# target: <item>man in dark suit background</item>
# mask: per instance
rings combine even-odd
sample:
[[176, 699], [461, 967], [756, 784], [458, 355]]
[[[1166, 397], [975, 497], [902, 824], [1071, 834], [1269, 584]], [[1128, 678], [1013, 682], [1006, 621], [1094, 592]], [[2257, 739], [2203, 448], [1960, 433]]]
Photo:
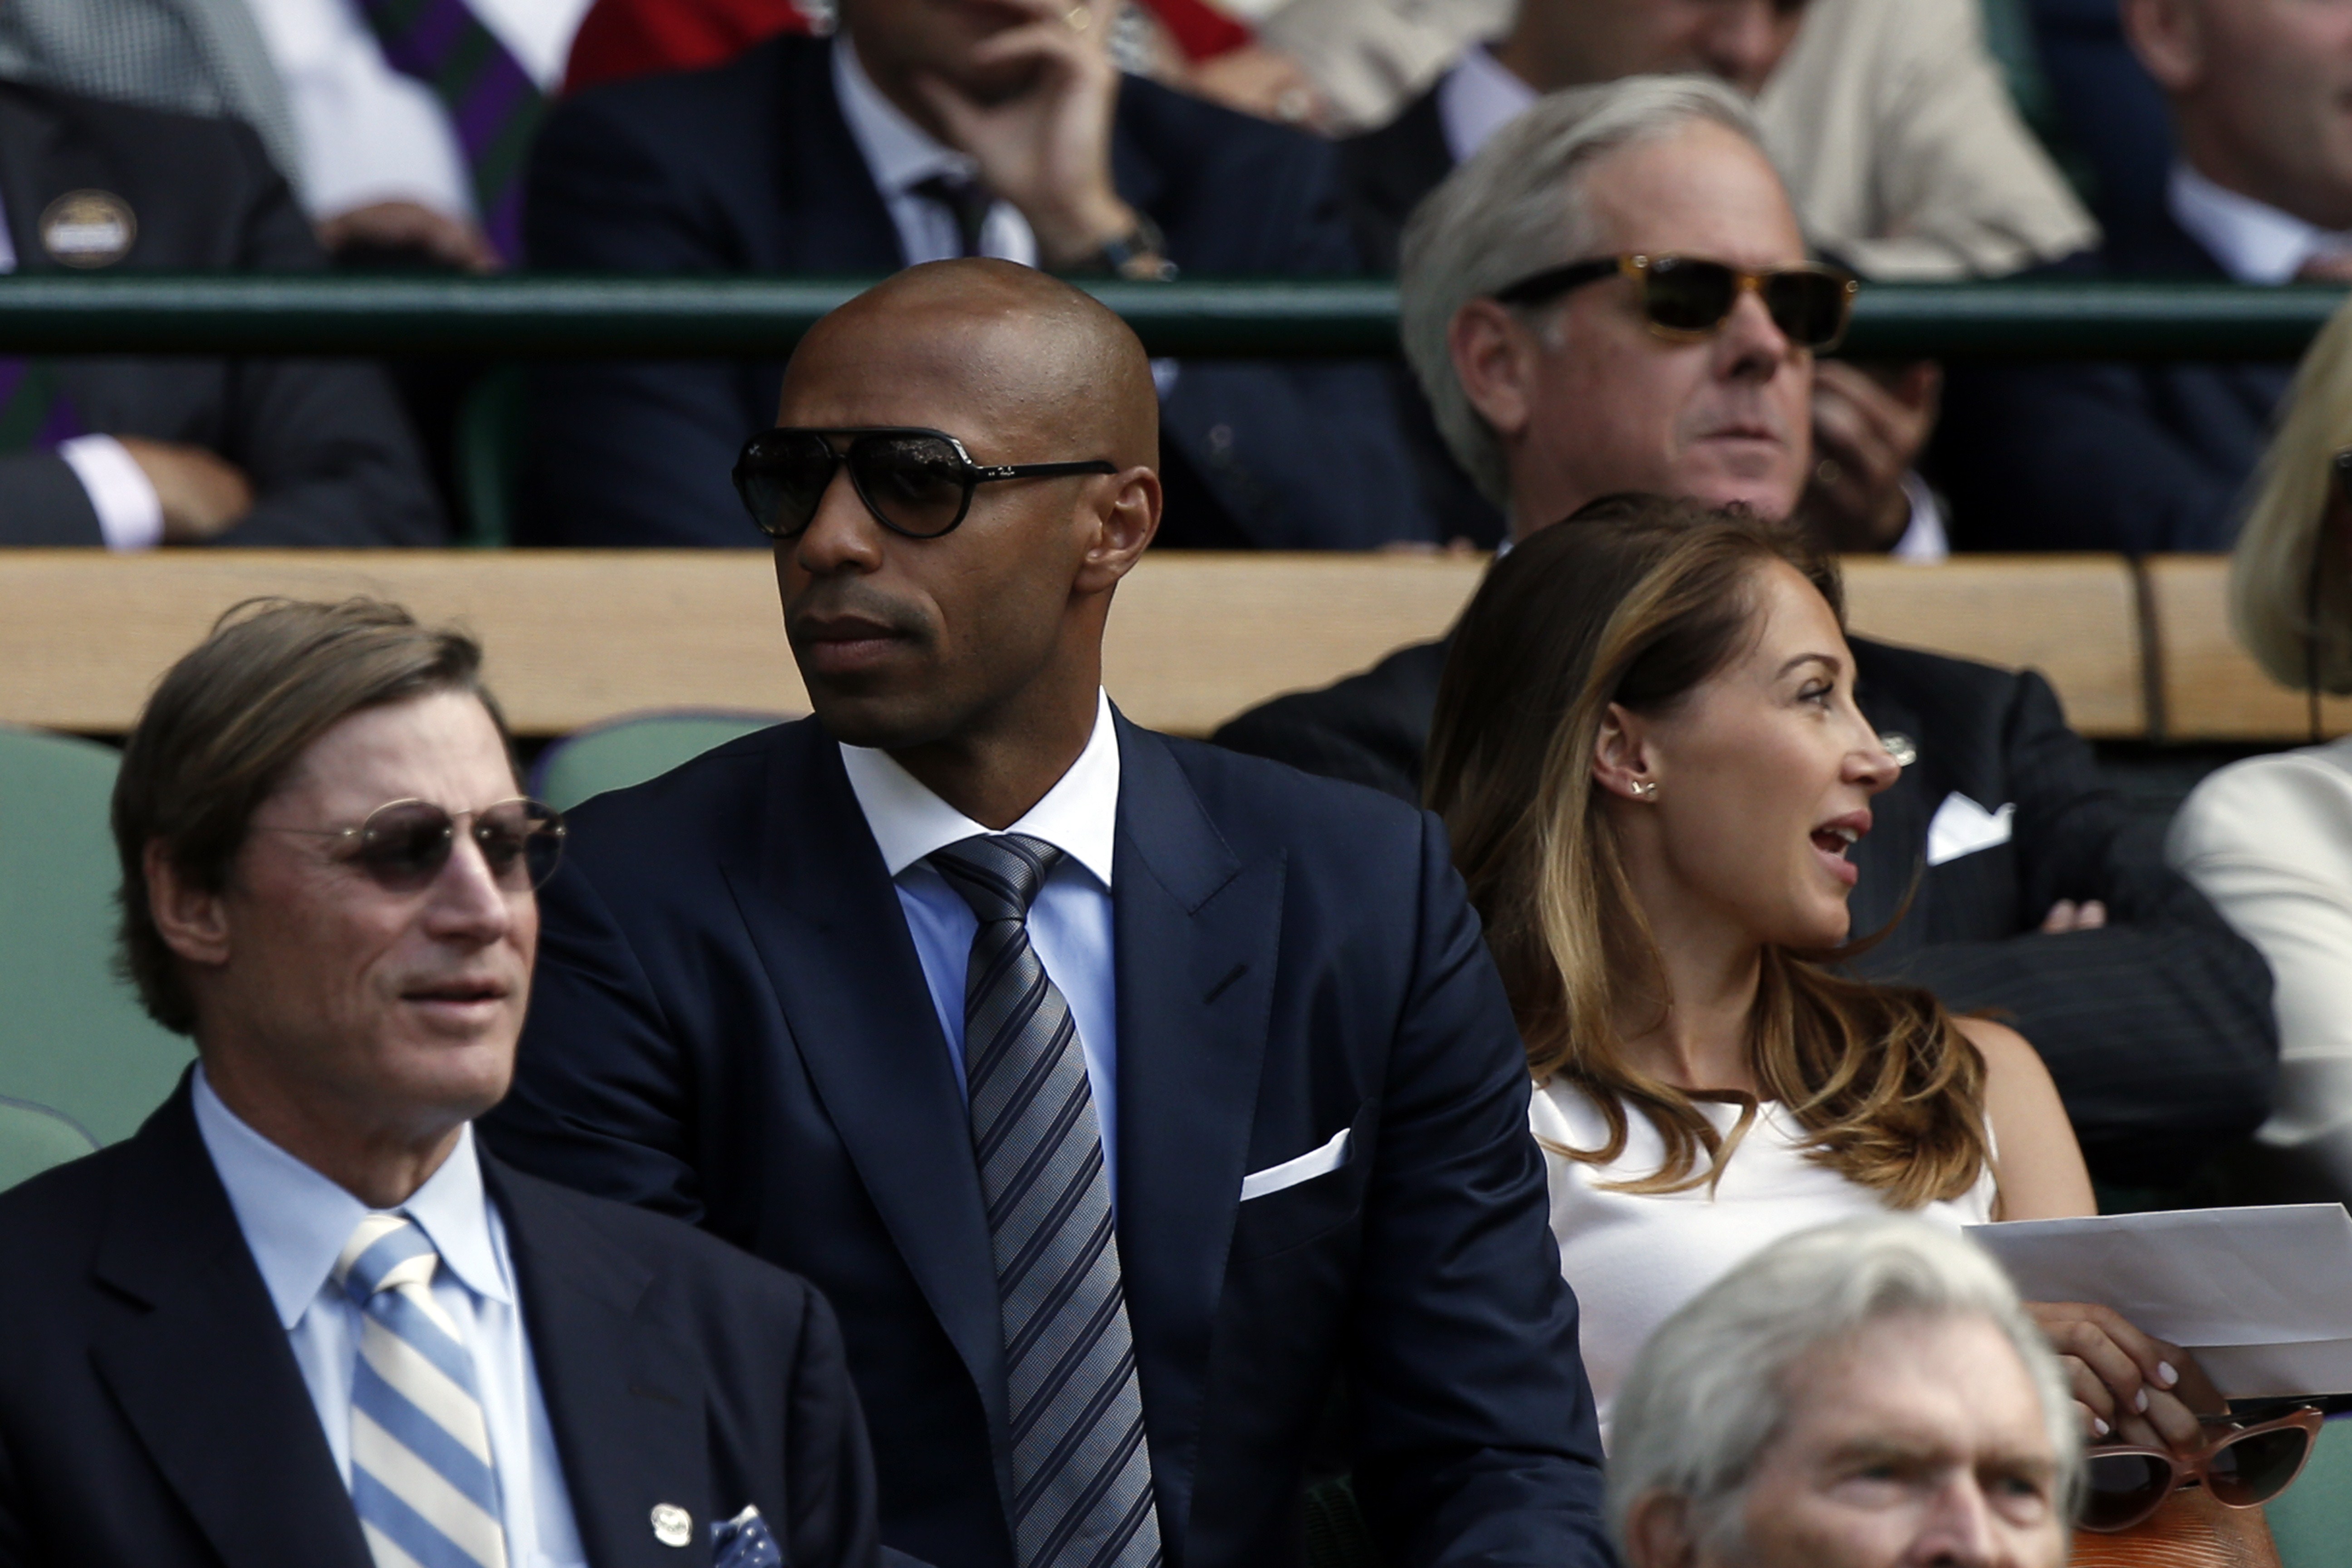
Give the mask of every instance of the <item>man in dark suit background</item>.
[[[0, 544], [106, 544], [120, 549], [211, 541], [255, 546], [436, 544], [446, 530], [413, 438], [384, 374], [373, 365], [321, 360], [33, 358], [0, 354]], [[324, 263], [306, 220], [253, 132], [236, 122], [153, 111], [8, 82], [0, 89], [0, 272], [315, 271]]]
[[[1520, 1043], [1435, 819], [1371, 794], [1134, 728], [1102, 696], [1099, 643], [1115, 587], [1150, 541], [1160, 510], [1150, 372], [1133, 332], [1089, 298], [1033, 269], [971, 259], [917, 268], [832, 314], [798, 348], [782, 391], [780, 429], [746, 450], [747, 490], [775, 543], [787, 634], [818, 716], [751, 737], [576, 813], [567, 863], [546, 893], [547, 941], [517, 1093], [491, 1125], [502, 1154], [539, 1173], [682, 1215], [814, 1279], [839, 1308], [879, 1461], [884, 1541], [944, 1568], [1084, 1563], [1252, 1568], [1298, 1561], [1302, 1467], [1341, 1379], [1357, 1494], [1395, 1564], [1600, 1564], [1599, 1450], [1570, 1295], [1558, 1277]], [[937, 435], [944, 430], [990, 468], [965, 473]], [[1057, 1555], [1056, 1531], [1091, 1544]]]
[[561, 847], [560, 821], [520, 800], [503, 730], [478, 680], [479, 648], [461, 635], [422, 629], [396, 607], [357, 599], [339, 605], [268, 602], [226, 625], [169, 672], [128, 743], [114, 803], [128, 963], [151, 1013], [195, 1038], [199, 1065], [132, 1139], [1, 1194], [0, 1561], [37, 1568], [335, 1568], [779, 1562], [865, 1568], [876, 1562], [872, 1467], [832, 1313], [808, 1285], [675, 1222], [541, 1182], [478, 1152], [470, 1124], [508, 1086], [535, 952], [534, 886]]
[[[2053, 270], [2053, 276], [2247, 283], [2352, 282], [2352, 130], [2347, 130], [2343, 99], [2352, 69], [2352, 10], [2251, 0], [2125, 0], [2120, 14], [2130, 46], [2169, 100], [2178, 149], [2158, 210], [2112, 232], [2097, 255]], [[2166, 360], [2144, 363], [1979, 366], [1953, 375], [1931, 466], [1954, 501], [1956, 542], [1986, 550], [2225, 551], [2236, 537], [2240, 500], [2292, 375], [2284, 362], [2202, 363]]]
[[[1151, 280], [1180, 266], [1187, 275], [1319, 276], [1356, 271], [1328, 144], [1115, 71], [1104, 46], [1117, 7], [1105, 0], [1016, 0], [982, 7], [950, 0], [849, 0], [833, 39], [776, 38], [713, 70], [636, 79], [583, 93], [553, 114], [533, 154], [527, 231], [533, 266], [564, 270], [868, 275], [953, 256], [998, 256], [1061, 272]], [[1353, 549], [1435, 537], [1397, 447], [1395, 405], [1382, 367], [1352, 363], [1189, 363], [1161, 366], [1171, 530], [1186, 544]], [[532, 405], [533, 540], [576, 544], [739, 544], [748, 540], [725, 477], [738, 444], [774, 410], [780, 365], [709, 362], [551, 367], [536, 381]]]
[[[1751, 292], [1738, 293], [1718, 328], [1695, 342], [1653, 331], [1633, 279], [1602, 276], [1539, 304], [1503, 305], [1495, 293], [1560, 264], [1622, 252], [1670, 254], [1767, 269], [1802, 262], [1803, 243], [1741, 107], [1727, 91], [1691, 79], [1637, 79], [1548, 100], [1455, 174], [1423, 210], [1408, 237], [1402, 292], [1406, 350], [1457, 456], [1523, 531], [1554, 524], [1612, 492], [1650, 491], [1788, 515], [1811, 467], [1805, 405], [1812, 359]], [[1877, 826], [1857, 847], [1853, 930], [1869, 932], [1894, 918], [1925, 862], [1906, 918], [1859, 967], [1931, 986], [1955, 1009], [1996, 1008], [2037, 1046], [2053, 1071], [2094, 1172], [2109, 1180], [2164, 1184], [2265, 1115], [2277, 1051], [2265, 966], [2199, 894], [2163, 865], [2158, 846], [2126, 835], [2123, 812], [2042, 679], [1854, 637], [1858, 701], [1906, 769], [1874, 805]], [[1281, 698], [1229, 723], [1220, 742], [1416, 799], [1445, 645], [1412, 646], [1328, 690]]]

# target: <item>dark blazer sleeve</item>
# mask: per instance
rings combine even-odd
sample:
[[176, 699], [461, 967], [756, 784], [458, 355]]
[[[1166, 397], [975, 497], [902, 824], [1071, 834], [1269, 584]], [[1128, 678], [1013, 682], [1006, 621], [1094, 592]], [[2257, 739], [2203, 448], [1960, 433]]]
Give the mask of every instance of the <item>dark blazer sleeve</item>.
[[[534, 514], [526, 523], [530, 538], [582, 546], [751, 546], [760, 541], [732, 489], [730, 475], [742, 440], [773, 422], [776, 369], [710, 359], [583, 363], [548, 368], [531, 377], [529, 408]], [[677, 160], [652, 139], [641, 94], [617, 89], [570, 100], [551, 114], [533, 151], [527, 190], [526, 240], [531, 265], [541, 270], [589, 273], [736, 273], [758, 269], [722, 214], [683, 184]]]
[[1418, 946], [1381, 1116], [1379, 1153], [1366, 1203], [1363, 1261], [1351, 1362], [1360, 1414], [1355, 1489], [1395, 1564], [1605, 1564], [1612, 1561], [1601, 1523], [1601, 1454], [1594, 1409], [1578, 1349], [1578, 1314], [1549, 1229], [1546, 1172], [1528, 1126], [1530, 1084], [1520, 1038], [1436, 817], [1423, 815]]
[[[2195, 889], [2164, 864], [2157, 833], [2134, 828], [2113, 792], [2101, 783], [2090, 747], [2066, 725], [2056, 696], [2039, 674], [2019, 676], [2002, 727], [2003, 763], [2016, 807], [2012, 828], [2021, 906], [1994, 920], [2016, 933], [1996, 940], [1936, 942], [1903, 957], [1900, 975], [1932, 988], [1955, 1010], [1992, 1009], [2029, 1037], [2050, 1068], [2086, 1153], [2105, 1174], [2122, 1180], [2176, 1181], [2198, 1157], [2252, 1131], [2267, 1114], [2275, 1078], [2277, 1047], [2267, 965]], [[2036, 928], [2059, 899], [2103, 900], [2110, 921], [2105, 930], [2046, 936]]]
[[[220, 542], [247, 547], [427, 545], [443, 542], [446, 530], [415, 439], [388, 378], [379, 365], [361, 362], [304, 359], [232, 360], [226, 366], [227, 401], [218, 449], [248, 475], [257, 497], [253, 511]], [[255, 272], [321, 270], [325, 260], [289, 188], [269, 165], [256, 135], [239, 124], [232, 127], [243, 162], [258, 172], [248, 207], [239, 215], [243, 237], [239, 269]]]
[[829, 1568], [863, 1568], [880, 1561], [877, 1525], [877, 1484], [872, 1458], [836, 1318], [821, 1293], [804, 1284], [805, 1300], [798, 1353], [793, 1357], [784, 1399], [787, 1415], [787, 1494], [797, 1501], [782, 1531], [787, 1563]]
[[103, 541], [100, 522], [91, 500], [75, 472], [54, 453], [31, 451], [0, 457], [0, 544], [22, 546], [72, 546], [101, 544]]
[[1971, 550], [2085, 550], [2135, 553], [2227, 550], [2235, 531], [2237, 499], [2258, 447], [2271, 397], [2283, 387], [2254, 367], [2063, 365], [1956, 368], [1948, 383], [1931, 468], [1953, 501], [1956, 543]]
[[584, 868], [575, 861], [567, 863], [540, 893], [541, 935], [531, 994], [529, 1031], [512, 1089], [485, 1124], [500, 1156], [550, 1180], [698, 1224], [706, 1221], [706, 1207], [689, 1130], [693, 1121], [684, 1061], [638, 957]]

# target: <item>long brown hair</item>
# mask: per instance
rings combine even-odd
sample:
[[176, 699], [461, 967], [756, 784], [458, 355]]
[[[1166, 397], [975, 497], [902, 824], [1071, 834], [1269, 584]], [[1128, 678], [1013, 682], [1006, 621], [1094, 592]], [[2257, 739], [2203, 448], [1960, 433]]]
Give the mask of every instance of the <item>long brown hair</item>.
[[[1657, 941], [1636, 900], [1591, 771], [1597, 736], [1610, 704], [1661, 714], [1740, 656], [1757, 634], [1755, 579], [1769, 563], [1786, 563], [1815, 584], [1843, 624], [1843, 596], [1833, 565], [1790, 531], [1748, 516], [1649, 497], [1614, 497], [1523, 542], [1492, 569], [1458, 626], [1441, 686], [1425, 786], [1428, 804], [1446, 819], [1457, 864], [1484, 921], [1538, 1082], [1559, 1074], [1586, 1089], [1610, 1128], [1602, 1148], [1559, 1151], [1581, 1163], [1608, 1163], [1624, 1152], [1630, 1104], [1654, 1124], [1666, 1148], [1661, 1169], [1624, 1190], [1671, 1193], [1713, 1183], [1754, 1118], [1757, 1104], [1743, 1094], [1688, 1093], [1631, 1065], [1614, 1021], [1643, 1004], [1672, 1002]], [[1825, 967], [1867, 944], [1856, 943], [1825, 953], [1766, 947], [1751, 1023], [1752, 1066], [1766, 1098], [1780, 1100], [1806, 1132], [1807, 1157], [1907, 1208], [1967, 1192], [1988, 1164], [1981, 1056], [1925, 989], [1858, 983]], [[1739, 1100], [1743, 1113], [1727, 1139], [1697, 1110], [1696, 1099]]]

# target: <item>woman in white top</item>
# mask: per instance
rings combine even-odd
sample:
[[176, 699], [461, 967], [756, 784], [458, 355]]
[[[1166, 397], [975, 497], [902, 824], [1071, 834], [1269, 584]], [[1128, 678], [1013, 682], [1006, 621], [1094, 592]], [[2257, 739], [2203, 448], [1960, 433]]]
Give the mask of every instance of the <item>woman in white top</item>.
[[[2240, 762], [2210, 776], [2187, 799], [2171, 826], [2168, 857], [2271, 963], [2282, 1069], [2273, 1114], [2257, 1136], [2272, 1155], [2257, 1182], [2279, 1198], [2352, 1199], [2352, 740]], [[2263, 461], [2231, 562], [2231, 621], [2239, 640], [2280, 685], [2306, 691], [2352, 692], [2352, 506], [2347, 500], [2347, 460], [2352, 460], [2352, 305], [2339, 310], [2304, 358], [2278, 434]], [[2312, 724], [2315, 741], [2320, 725], [2315, 694]]]
[[[1951, 1224], [2091, 1214], [2094, 1201], [2080, 1153], [2048, 1074], [2026, 1041], [1997, 1023], [1953, 1017], [1925, 990], [1864, 984], [1822, 966], [1848, 940], [1849, 847], [1871, 828], [1870, 802], [1900, 771], [1855, 705], [1835, 573], [1785, 529], [1685, 503], [1627, 496], [1601, 502], [1520, 543], [1493, 569], [1456, 630], [1440, 694], [1427, 779], [1510, 994], [1537, 1079], [1531, 1121], [1548, 1155], [1561, 1266], [1582, 1307], [1582, 1348], [1604, 1424], [1619, 1381], [1652, 1330], [1707, 1284], [1778, 1236], [1878, 1207], [1918, 1212]], [[2060, 1304], [2035, 1309], [2068, 1363], [2092, 1435], [2195, 1446], [2197, 1415], [2170, 1392], [2191, 1363], [2103, 1308]]]

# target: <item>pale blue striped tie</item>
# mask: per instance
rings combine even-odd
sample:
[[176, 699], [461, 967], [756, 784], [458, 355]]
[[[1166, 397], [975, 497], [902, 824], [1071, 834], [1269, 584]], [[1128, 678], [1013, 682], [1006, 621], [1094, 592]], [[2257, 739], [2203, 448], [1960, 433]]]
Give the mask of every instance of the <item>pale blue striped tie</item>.
[[469, 1352], [454, 1322], [429, 1292], [439, 1257], [421, 1229], [402, 1214], [371, 1214], [361, 1222], [336, 1263], [332, 1277], [364, 1314], [354, 1378], [351, 1430], [352, 1494], [376, 1568], [504, 1568], [507, 1559], [492, 1457]]

